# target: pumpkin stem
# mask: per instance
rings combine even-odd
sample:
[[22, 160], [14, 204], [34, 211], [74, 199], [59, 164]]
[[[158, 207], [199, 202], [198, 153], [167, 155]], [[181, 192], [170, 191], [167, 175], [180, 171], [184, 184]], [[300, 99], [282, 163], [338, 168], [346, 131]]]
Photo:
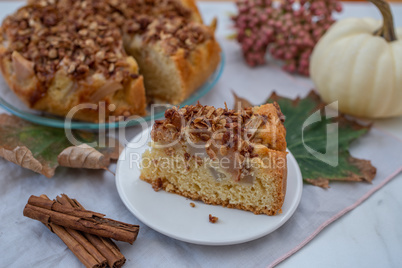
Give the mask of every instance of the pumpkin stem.
[[374, 35], [383, 37], [385, 39], [389, 42], [391, 42], [397, 40], [397, 38], [395, 32], [393, 18], [389, 4], [384, 0], [367, 0], [373, 3], [380, 11], [382, 15], [383, 19], [383, 24], [381, 28], [377, 30], [373, 33]]

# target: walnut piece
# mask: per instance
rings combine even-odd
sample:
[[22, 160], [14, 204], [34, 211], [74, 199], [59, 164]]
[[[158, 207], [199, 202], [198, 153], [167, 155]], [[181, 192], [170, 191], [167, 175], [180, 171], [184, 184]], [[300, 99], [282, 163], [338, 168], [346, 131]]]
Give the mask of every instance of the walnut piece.
[[210, 213], [209, 215], [209, 222], [214, 223], [216, 223], [217, 222], [219, 218], [211, 215]]
[[152, 187], [156, 192], [162, 189], [163, 185], [162, 179], [160, 178], [157, 179], [152, 182]]

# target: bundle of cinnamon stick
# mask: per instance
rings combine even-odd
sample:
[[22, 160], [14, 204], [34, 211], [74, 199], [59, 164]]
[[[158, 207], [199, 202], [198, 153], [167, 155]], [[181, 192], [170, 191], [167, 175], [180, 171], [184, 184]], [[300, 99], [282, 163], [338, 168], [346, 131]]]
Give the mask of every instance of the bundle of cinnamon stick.
[[46, 225], [51, 231], [57, 234], [68, 247], [86, 267], [94, 268], [101, 267], [120, 267], [126, 262], [125, 258], [111, 238], [120, 241], [129, 242], [131, 245], [135, 240], [139, 231], [139, 226], [120, 222], [103, 217], [106, 215], [86, 210], [77, 200], [69, 198], [67, 195], [63, 194], [61, 196], [57, 196], [55, 200], [50, 200], [46, 195], [36, 196], [31, 196], [23, 212], [24, 216], [40, 221]]

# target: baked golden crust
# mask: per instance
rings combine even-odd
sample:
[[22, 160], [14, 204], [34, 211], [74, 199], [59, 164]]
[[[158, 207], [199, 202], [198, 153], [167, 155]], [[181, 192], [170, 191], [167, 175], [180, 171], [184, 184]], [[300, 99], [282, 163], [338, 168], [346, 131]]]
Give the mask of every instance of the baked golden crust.
[[258, 131], [254, 137], [255, 142], [269, 145], [269, 148], [280, 151], [286, 151], [287, 144], [286, 143], [286, 130], [283, 124], [283, 116], [278, 105], [273, 104], [271, 105], [265, 105], [257, 106], [252, 109], [254, 114], [266, 115], [267, 119], [261, 128], [265, 131]]
[[181, 0], [182, 5], [190, 9], [192, 12], [191, 11], [192, 20], [195, 21], [202, 23], [203, 22], [202, 19], [201, 14], [200, 14], [196, 4], [194, 0]]
[[[144, 81], [149, 99], [157, 98], [165, 102], [178, 103], [185, 99], [197, 88], [205, 82], [215, 69], [219, 61], [219, 46], [214, 39], [212, 30], [202, 24], [201, 17], [193, 0], [108, 0], [104, 1], [86, 0], [42, 0], [32, 1], [4, 20], [1, 31], [6, 39], [0, 46], [0, 68], [10, 88], [31, 108], [62, 116], [66, 116], [70, 110], [80, 104], [105, 104], [106, 120], [120, 120], [132, 115], [145, 115], [146, 99]], [[169, 62], [168, 66], [159, 66], [158, 72], [167, 74], [154, 78], [148, 75], [145, 62], [153, 59], [143, 57], [133, 50], [150, 51], [157, 54], [160, 60]], [[75, 112], [73, 118], [81, 120], [99, 122], [99, 109], [89, 108]], [[149, 31], [148, 26], [154, 22], [164, 25], [169, 21], [181, 20], [174, 33], [164, 30], [156, 34]], [[169, 94], [153, 94], [155, 82], [168, 85]], [[129, 49], [134, 39], [141, 40], [139, 48]], [[141, 63], [139, 69], [136, 60], [126, 54], [124, 47]], [[164, 79], [177, 81], [177, 83], [164, 83]], [[192, 34], [192, 29], [204, 29], [196, 32], [196, 37]], [[168, 40], [153, 42], [169, 36]], [[143, 77], [139, 72], [144, 68]], [[190, 25], [195, 28], [190, 28], [185, 25]]]

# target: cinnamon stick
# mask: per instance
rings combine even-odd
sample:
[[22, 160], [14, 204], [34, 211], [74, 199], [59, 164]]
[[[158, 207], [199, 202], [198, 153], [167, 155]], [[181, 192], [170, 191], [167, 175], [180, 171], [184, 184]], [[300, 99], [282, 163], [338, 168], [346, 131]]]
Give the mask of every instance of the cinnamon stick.
[[126, 260], [124, 256], [120, 251], [117, 246], [113, 241], [108, 238], [105, 238], [85, 233], [84, 234], [84, 235], [97, 249], [106, 259], [109, 266], [109, 267], [114, 268], [119, 268], [123, 266], [125, 264]]
[[49, 223], [49, 229], [60, 237], [60, 238], [84, 265], [88, 268], [102, 268], [106, 266], [106, 259], [105, 261], [101, 263], [98, 261], [89, 253], [87, 251], [80, 243], [67, 232], [65, 228], [51, 223]]
[[139, 226], [125, 223], [106, 218], [104, 218], [105, 215], [83, 209], [68, 207], [61, 204], [55, 201], [47, 200], [43, 198], [35, 196], [31, 196], [28, 201], [27, 205], [25, 206], [23, 214], [28, 217], [42, 222], [46, 224], [51, 223], [72, 229], [104, 237], [126, 242], [132, 244], [135, 240], [138, 234]]
[[[118, 268], [123, 266], [126, 260], [124, 256], [120, 251], [115, 243], [109, 238], [105, 238], [90, 234], [86, 233], [81, 233], [106, 259], [109, 266], [113, 268]], [[76, 208], [85, 209], [77, 200], [69, 198], [66, 194], [62, 194], [61, 197], [57, 196], [56, 200], [63, 205], [70, 207]]]
[[[86, 267], [91, 268], [101, 268], [106, 267], [107, 262], [106, 258], [102, 256], [92, 244], [81, 234], [75, 230], [67, 229], [61, 226], [51, 223], [43, 223], [61, 239], [73, 253]], [[46, 195], [41, 195], [41, 198], [45, 199], [50, 200]]]

